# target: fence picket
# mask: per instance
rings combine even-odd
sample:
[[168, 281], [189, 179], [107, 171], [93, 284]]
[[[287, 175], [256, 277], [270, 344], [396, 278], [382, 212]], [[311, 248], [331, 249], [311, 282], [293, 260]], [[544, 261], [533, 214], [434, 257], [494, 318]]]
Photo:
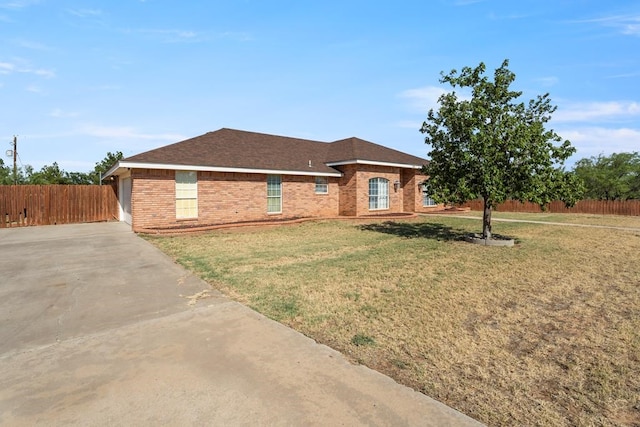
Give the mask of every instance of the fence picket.
[[25, 226], [90, 222], [117, 220], [119, 211], [116, 185], [106, 185], [101, 186], [93, 185], [0, 185], [0, 228]]
[[[640, 216], [640, 200], [583, 200], [578, 202], [575, 206], [568, 208], [560, 201], [553, 201], [546, 206], [545, 212], [556, 213], [579, 213], [583, 214], [616, 215]], [[536, 213], [543, 212], [539, 205], [528, 202], [523, 203], [513, 200], [508, 200], [503, 203], [497, 205], [494, 211], [503, 212], [523, 212]], [[472, 210], [483, 211], [483, 200], [473, 200], [462, 205], [462, 207], [468, 207]]]

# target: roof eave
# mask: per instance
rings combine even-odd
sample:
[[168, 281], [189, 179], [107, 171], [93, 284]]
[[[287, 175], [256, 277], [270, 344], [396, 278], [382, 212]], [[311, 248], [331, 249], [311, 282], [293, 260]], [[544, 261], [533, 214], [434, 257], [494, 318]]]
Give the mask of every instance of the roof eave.
[[123, 170], [134, 169], [152, 169], [202, 171], [217, 172], [246, 173], [269, 174], [288, 175], [311, 176], [341, 177], [342, 173], [338, 171], [334, 172], [328, 172], [301, 170], [266, 169], [252, 168], [227, 167], [213, 166], [192, 165], [170, 164], [154, 163], [136, 162], [120, 161], [108, 171], [104, 178], [106, 178], [111, 175], [121, 175]]
[[110, 176], [114, 175], [118, 176], [122, 173], [118, 173], [120, 169], [124, 169], [120, 165], [121, 161], [117, 161], [102, 177], [103, 180], [110, 177]]
[[410, 164], [390, 162], [377, 161], [357, 159], [347, 160], [324, 163], [330, 167], [353, 164], [360, 164], [380, 166], [395, 167], [415, 169], [422, 169], [423, 165]]

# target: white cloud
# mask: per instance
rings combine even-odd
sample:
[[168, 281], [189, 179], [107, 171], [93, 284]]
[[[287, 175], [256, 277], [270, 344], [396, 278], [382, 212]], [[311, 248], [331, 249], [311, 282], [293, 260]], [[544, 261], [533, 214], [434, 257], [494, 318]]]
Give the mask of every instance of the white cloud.
[[15, 71], [15, 65], [11, 63], [1, 62], [0, 63], [0, 74], [9, 74]]
[[609, 79], [628, 78], [632, 78], [640, 76], [640, 72], [631, 72], [629, 73], [625, 73], [607, 76], [605, 78]]
[[532, 15], [528, 14], [524, 14], [520, 13], [520, 14], [516, 13], [507, 15], [500, 15], [496, 14], [492, 11], [488, 16], [489, 19], [494, 20], [518, 20], [528, 18]]
[[558, 77], [553, 76], [550, 76], [546, 77], [540, 77], [533, 80], [539, 83], [543, 86], [546, 87], [550, 87], [556, 85], [559, 81]]
[[64, 111], [58, 108], [54, 109], [54, 111], [53, 109], [49, 115], [52, 117], [57, 118], [74, 118], [79, 116], [79, 113], [75, 112], [72, 112]]
[[44, 94], [45, 92], [40, 86], [33, 84], [26, 86], [26, 90], [29, 92], [37, 94]]
[[640, 15], [636, 16], [626, 17], [622, 17], [619, 19], [614, 21], [614, 26], [618, 27], [622, 33], [622, 34], [640, 36]]
[[103, 15], [103, 14], [102, 10], [96, 9], [69, 9], [68, 12], [73, 15], [82, 18], [95, 17]]
[[30, 73], [43, 77], [48, 78], [52, 78], [56, 76], [55, 72], [51, 70], [41, 69], [37, 69], [35, 70], [23, 70], [22, 72]]
[[6, 75], [14, 73], [32, 74], [38, 76], [47, 78], [51, 78], [55, 77], [55, 73], [53, 70], [41, 69], [37, 69], [31, 68], [27, 66], [19, 66], [13, 63], [5, 62], [0, 62], [0, 74], [4, 74]]
[[[426, 86], [421, 88], [409, 89], [401, 92], [398, 96], [409, 100], [409, 107], [416, 113], [426, 115], [432, 108], [435, 112], [439, 107], [438, 101], [440, 96], [449, 92], [440, 87], [434, 86]], [[471, 100], [470, 92], [463, 91], [456, 91], [457, 100]]]
[[0, 8], [7, 9], [21, 9], [32, 5], [37, 4], [41, 1], [39, 0], [9, 0], [11, 1], [6, 1], [0, 2]]
[[94, 137], [113, 139], [147, 140], [179, 141], [187, 138], [185, 136], [177, 134], [161, 134], [143, 133], [130, 126], [111, 126], [93, 125], [89, 124], [84, 126], [79, 129], [79, 133], [89, 136]]
[[446, 92], [443, 88], [432, 86], [426, 86], [420, 88], [410, 89], [403, 91], [398, 95], [402, 98], [408, 99], [410, 104], [411, 108], [422, 114], [426, 114], [431, 109], [438, 109], [438, 100], [440, 96]]
[[582, 158], [596, 156], [600, 154], [609, 155], [613, 153], [640, 151], [640, 129], [622, 128], [613, 129], [601, 127], [583, 127], [578, 128], [559, 130], [556, 131], [562, 138], [570, 140], [573, 146], [578, 150], [573, 157], [576, 161]]
[[397, 122], [396, 121], [396, 126], [401, 128], [412, 129], [416, 130], [421, 129], [423, 123], [424, 122], [420, 121], [402, 120]]
[[601, 120], [610, 121], [623, 120], [640, 116], [640, 103], [631, 101], [611, 101], [607, 102], [596, 102], [567, 104], [565, 108], [559, 107], [553, 116], [553, 122], [580, 122], [589, 121], [591, 122]]
[[[245, 32], [234, 32], [228, 31], [219, 34], [219, 37], [226, 39], [230, 39], [232, 40], [244, 42], [247, 41], [251, 41], [253, 40], [253, 36], [249, 33]], [[360, 42], [356, 42], [354, 43], [358, 43]]]
[[14, 42], [17, 46], [28, 49], [43, 51], [50, 51], [51, 49], [50, 47], [42, 43], [38, 42], [36, 42], [24, 39], [16, 39], [18, 40], [14, 40]]
[[465, 6], [469, 5], [483, 2], [485, 0], [458, 0], [454, 1], [454, 3], [455, 6]]
[[88, 90], [95, 91], [114, 91], [122, 89], [123, 88], [119, 85], [111, 84], [103, 84], [105, 85], [100, 85], [88, 87]]
[[166, 43], [189, 42], [199, 42], [204, 40], [205, 38], [204, 34], [192, 30], [170, 29], [126, 29], [121, 31], [125, 33], [129, 33], [140, 34], [155, 38], [161, 39], [161, 41]]
[[604, 26], [616, 28], [621, 33], [625, 35], [636, 36], [640, 36], [640, 15], [614, 15], [604, 17], [575, 21], [579, 23], [595, 23]]

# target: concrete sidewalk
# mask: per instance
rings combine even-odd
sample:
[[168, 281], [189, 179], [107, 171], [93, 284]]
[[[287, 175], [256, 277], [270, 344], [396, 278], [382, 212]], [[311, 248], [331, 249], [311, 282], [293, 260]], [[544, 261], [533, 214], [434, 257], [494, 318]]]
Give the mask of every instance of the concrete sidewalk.
[[173, 263], [168, 257], [118, 223], [0, 229], [0, 425], [374, 425], [471, 426], [479, 423], [370, 369], [350, 364], [341, 354], [210, 290], [208, 285]]

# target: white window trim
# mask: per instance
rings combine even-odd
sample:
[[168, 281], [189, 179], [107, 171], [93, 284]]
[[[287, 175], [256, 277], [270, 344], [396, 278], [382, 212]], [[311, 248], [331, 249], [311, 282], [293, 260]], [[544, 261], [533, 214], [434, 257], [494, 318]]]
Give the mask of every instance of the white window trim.
[[[422, 190], [422, 206], [425, 207], [433, 207], [439, 205], [428, 195], [426, 186], [422, 185], [424, 186], [421, 186]], [[424, 203], [426, 202], [431, 202], [429, 203]]]
[[[282, 177], [279, 175], [267, 175], [267, 214], [271, 215], [282, 214], [282, 207], [283, 203], [282, 202], [283, 194]], [[269, 181], [270, 177], [274, 177], [278, 179], [279, 185], [279, 196], [269, 196]], [[269, 211], [269, 199], [274, 199], [279, 198], [279, 211]]]
[[[387, 178], [381, 177], [375, 177], [368, 180], [369, 192], [371, 189], [371, 181], [376, 180], [377, 189], [376, 190], [378, 194], [373, 195], [369, 193], [369, 204], [368, 206], [370, 211], [390, 210], [390, 195], [389, 188], [390, 182]], [[376, 197], [377, 202], [375, 204], [379, 207], [371, 208], [371, 196]], [[380, 207], [380, 200], [385, 200], [386, 195], [386, 207]], [[380, 194], [381, 189], [385, 188], [385, 185], [382, 183], [386, 184], [386, 190], [382, 192], [385, 194]]]
[[[186, 171], [176, 171], [175, 176], [175, 184], [176, 192], [175, 196], [176, 204], [176, 219], [179, 220], [198, 219], [198, 177], [196, 171]], [[181, 216], [179, 213], [178, 203], [182, 200], [195, 200], [195, 210], [194, 215]], [[196, 197], [190, 197], [180, 196], [178, 187], [180, 184], [185, 185], [193, 184], [193, 187], [188, 190]], [[191, 183], [179, 182], [179, 174], [186, 174], [195, 174], [195, 182]]]
[[[315, 194], [328, 194], [329, 192], [329, 181], [327, 177], [323, 177], [317, 176], [315, 178]], [[318, 191], [318, 186], [324, 186], [325, 190], [323, 191]], [[324, 182], [319, 184], [318, 180], [324, 180]]]

